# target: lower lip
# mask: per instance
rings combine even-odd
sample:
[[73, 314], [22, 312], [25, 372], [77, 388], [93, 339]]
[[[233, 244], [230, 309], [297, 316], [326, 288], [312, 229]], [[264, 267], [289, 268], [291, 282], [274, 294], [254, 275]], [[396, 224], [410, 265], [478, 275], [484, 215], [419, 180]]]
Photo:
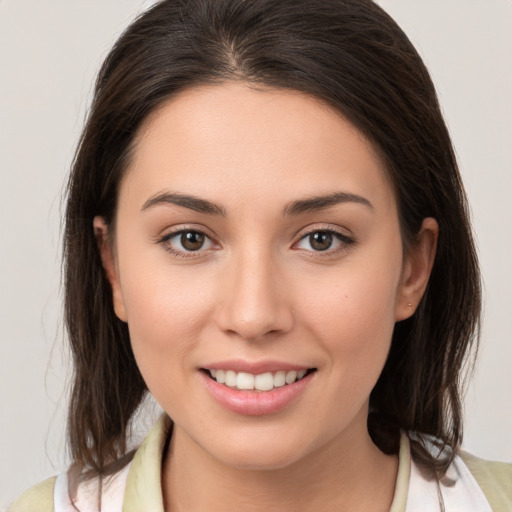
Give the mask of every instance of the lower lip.
[[259, 392], [257, 391], [242, 391], [228, 387], [218, 383], [203, 372], [199, 370], [199, 374], [206, 388], [215, 400], [225, 408], [234, 413], [251, 416], [259, 416], [271, 414], [278, 412], [283, 409], [299, 397], [305, 390], [311, 381], [311, 378], [314, 372], [304, 377], [299, 381], [268, 391]]

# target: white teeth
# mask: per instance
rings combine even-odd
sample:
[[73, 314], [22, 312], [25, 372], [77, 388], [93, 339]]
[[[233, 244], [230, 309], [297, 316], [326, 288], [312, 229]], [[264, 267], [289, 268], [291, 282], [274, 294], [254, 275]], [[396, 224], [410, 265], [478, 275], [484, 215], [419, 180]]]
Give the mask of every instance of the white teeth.
[[268, 372], [267, 373], [256, 375], [254, 383], [254, 389], [261, 391], [268, 391], [274, 388], [274, 379], [272, 373]]
[[286, 371], [282, 370], [274, 373], [270, 372], [266, 372], [261, 374], [255, 375], [245, 372], [237, 372], [230, 370], [210, 369], [209, 372], [212, 378], [221, 384], [241, 390], [246, 390], [269, 391], [276, 388], [291, 384], [303, 378], [306, 374], [307, 370], [303, 369], [299, 371]]
[[243, 372], [239, 372], [237, 375], [236, 380], [236, 387], [241, 390], [250, 390], [254, 389], [255, 377], [254, 375], [247, 373]]
[[225, 384], [230, 387], [236, 387], [237, 376], [236, 372], [235, 372], [231, 370], [226, 370]]
[[286, 372], [284, 371], [278, 371], [274, 376], [274, 387], [281, 387], [285, 385], [286, 383]]
[[285, 380], [287, 384], [291, 384], [292, 383], [296, 380], [297, 376], [297, 372], [295, 371], [291, 371], [287, 372]]

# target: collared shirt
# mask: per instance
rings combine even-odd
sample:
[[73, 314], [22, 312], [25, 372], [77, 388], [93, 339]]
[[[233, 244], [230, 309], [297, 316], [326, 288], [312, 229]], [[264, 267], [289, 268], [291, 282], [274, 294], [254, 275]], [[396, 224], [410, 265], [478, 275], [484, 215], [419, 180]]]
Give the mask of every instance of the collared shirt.
[[[76, 512], [76, 508], [83, 512], [99, 512], [99, 495], [101, 495], [101, 512], [164, 512], [161, 479], [163, 453], [171, 426], [171, 420], [164, 414], [158, 421], [135, 454], [133, 460], [111, 479], [104, 479], [100, 487], [99, 478], [91, 479], [79, 485], [76, 499], [72, 502], [69, 496], [66, 472], [28, 491], [10, 508], [8, 512], [26, 512], [36, 510], [40, 512]], [[398, 471], [394, 496], [390, 512], [436, 512], [440, 510], [442, 501], [446, 512], [487, 512], [512, 510], [512, 465], [501, 463], [488, 463], [470, 456], [456, 457], [441, 482], [425, 477], [411, 457], [408, 436], [402, 435], [400, 443]], [[487, 486], [486, 495], [481, 489]], [[489, 496], [492, 503], [492, 509], [488, 500]], [[37, 508], [31, 508], [36, 502]], [[475, 476], [480, 479], [478, 484]]]

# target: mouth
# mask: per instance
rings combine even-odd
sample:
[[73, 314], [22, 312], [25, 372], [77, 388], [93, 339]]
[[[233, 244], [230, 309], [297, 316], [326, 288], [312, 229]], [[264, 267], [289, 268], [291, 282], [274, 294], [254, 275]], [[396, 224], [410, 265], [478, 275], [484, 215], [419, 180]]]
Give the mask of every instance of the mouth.
[[215, 369], [216, 368], [208, 369], [204, 368], [200, 370], [211, 379], [218, 383], [230, 388], [242, 391], [266, 392], [293, 384], [303, 379], [307, 376], [316, 371], [316, 368], [303, 369], [299, 370], [279, 370], [275, 372], [266, 372], [258, 374], [254, 374], [246, 372], [238, 372], [233, 370]]

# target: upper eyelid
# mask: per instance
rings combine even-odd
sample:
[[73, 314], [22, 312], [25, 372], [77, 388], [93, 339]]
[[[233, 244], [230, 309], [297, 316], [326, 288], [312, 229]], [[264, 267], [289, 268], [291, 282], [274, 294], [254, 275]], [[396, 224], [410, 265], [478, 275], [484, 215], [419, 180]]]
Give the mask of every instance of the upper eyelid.
[[313, 233], [322, 231], [325, 232], [330, 232], [340, 236], [347, 239], [355, 240], [354, 234], [347, 228], [335, 227], [331, 225], [311, 225], [298, 231], [295, 236], [298, 240], [302, 240], [305, 237]]
[[308, 231], [301, 235], [301, 238], [310, 234], [318, 232], [328, 232], [336, 234], [347, 237], [347, 238], [350, 236], [346, 234], [341, 230], [333, 228], [315, 228]]
[[163, 241], [177, 235], [178, 234], [186, 232], [195, 232], [200, 233], [204, 235], [213, 241], [216, 239], [206, 228], [202, 227], [197, 227], [190, 225], [182, 225], [182, 226], [170, 228], [163, 230], [161, 235], [158, 236], [158, 240]]

